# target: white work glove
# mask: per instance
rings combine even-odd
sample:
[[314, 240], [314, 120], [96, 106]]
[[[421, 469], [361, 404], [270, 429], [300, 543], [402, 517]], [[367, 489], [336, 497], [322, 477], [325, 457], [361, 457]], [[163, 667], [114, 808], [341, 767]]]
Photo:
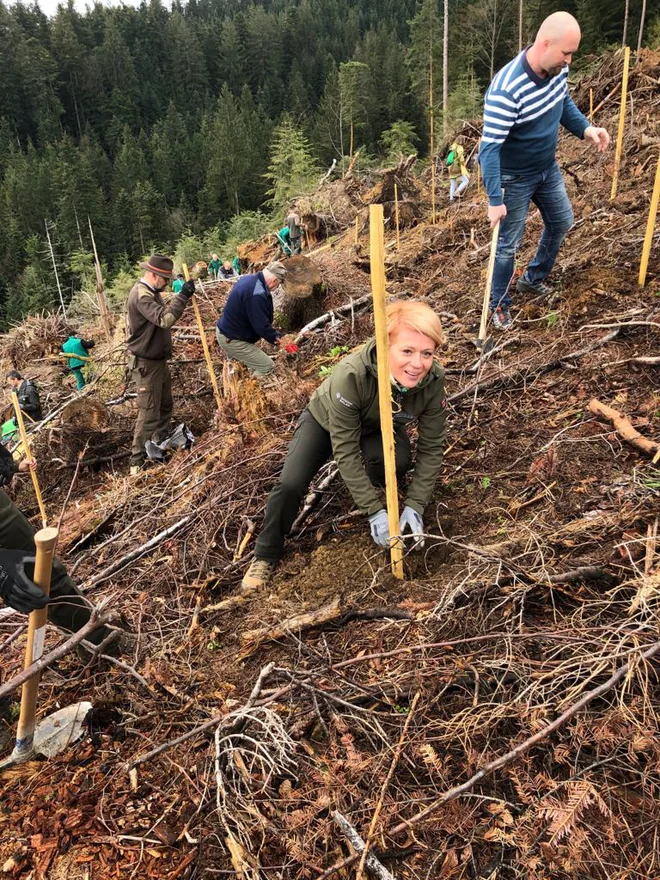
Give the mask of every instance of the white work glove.
[[[413, 537], [413, 549], [418, 550], [424, 548], [424, 527], [422, 518], [419, 513], [409, 506], [405, 506], [399, 521], [399, 528], [402, 538]], [[404, 534], [406, 528], [410, 528], [410, 535]]]
[[374, 542], [380, 546], [387, 548], [390, 546], [389, 528], [387, 511], [384, 508], [368, 517], [371, 531], [371, 535]]

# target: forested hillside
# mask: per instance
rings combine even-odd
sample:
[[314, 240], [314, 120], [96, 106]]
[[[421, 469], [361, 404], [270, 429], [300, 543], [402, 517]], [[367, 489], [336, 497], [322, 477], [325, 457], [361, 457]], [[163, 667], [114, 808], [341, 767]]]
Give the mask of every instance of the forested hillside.
[[[270, 209], [269, 192], [277, 182], [277, 160], [292, 139], [308, 152], [311, 172], [349, 155], [351, 146], [362, 147], [360, 163], [413, 145], [423, 157], [428, 151], [428, 67], [431, 54], [437, 83], [434, 95], [437, 125], [442, 132], [442, 5], [436, 0], [312, 0], [251, 3], [208, 0], [174, 5], [171, 11], [154, 0], [136, 9], [95, 6], [82, 15], [69, 3], [50, 19], [35, 5], [0, 6], [0, 318], [4, 325], [28, 312], [56, 305], [57, 292], [46, 242], [45, 221], [49, 226], [66, 301], [92, 275], [87, 217], [91, 217], [101, 258], [111, 276], [153, 248], [171, 249], [184, 232], [214, 229], [244, 210]], [[448, 115], [455, 119], [478, 115], [483, 90], [492, 72], [516, 50], [520, 41], [519, 6], [514, 0], [450, 1], [448, 11]], [[541, 17], [562, 6], [576, 13], [583, 26], [582, 57], [606, 44], [620, 42], [624, 25], [624, 0], [535, 3], [523, 7], [522, 38], [530, 38]], [[634, 45], [639, 27], [642, 0], [630, 0], [627, 40]], [[649, 43], [658, 35], [657, 12], [650, 5], [645, 31]]]

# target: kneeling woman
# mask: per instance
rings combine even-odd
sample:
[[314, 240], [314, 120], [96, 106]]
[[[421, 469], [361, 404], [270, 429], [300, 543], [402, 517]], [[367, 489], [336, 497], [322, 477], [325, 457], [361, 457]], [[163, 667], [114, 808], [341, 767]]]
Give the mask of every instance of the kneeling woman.
[[[268, 498], [263, 528], [256, 544], [255, 557], [243, 579], [243, 588], [257, 588], [266, 584], [283, 553], [285, 540], [297, 515], [299, 507], [315, 474], [328, 459], [333, 457], [357, 507], [368, 517], [373, 541], [384, 547], [390, 546], [387, 512], [375, 487], [384, 485], [384, 462], [379, 409], [376, 346], [373, 338], [340, 362], [312, 396], [308, 406], [301, 414], [289, 446], [281, 477]], [[412, 467], [412, 454], [406, 426], [418, 421], [417, 457], [399, 525], [402, 535], [408, 528], [414, 538], [423, 535], [423, 515], [441, 467], [446, 427], [446, 401], [443, 370], [434, 359], [437, 347], [445, 340], [439, 319], [430, 307], [424, 303], [399, 301], [388, 305], [389, 362], [394, 426], [397, 479], [401, 480]]]

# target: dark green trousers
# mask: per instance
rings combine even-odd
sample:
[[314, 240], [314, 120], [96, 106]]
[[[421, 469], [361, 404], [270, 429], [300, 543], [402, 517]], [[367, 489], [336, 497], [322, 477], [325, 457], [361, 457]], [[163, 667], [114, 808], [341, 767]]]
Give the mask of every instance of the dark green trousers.
[[138, 415], [135, 427], [130, 461], [130, 465], [141, 465], [146, 459], [145, 444], [148, 439], [158, 443], [165, 438], [169, 430], [173, 407], [170, 370], [166, 361], [138, 358], [133, 374], [137, 392]]
[[[275, 562], [280, 559], [283, 553], [285, 540], [298, 513], [300, 505], [316, 472], [333, 456], [330, 435], [314, 418], [306, 408], [299, 418], [294, 435], [289, 445], [283, 469], [279, 481], [270, 494], [267, 502], [262, 530], [256, 543], [255, 557]], [[382, 437], [380, 431], [362, 435], [360, 443], [367, 473], [372, 483], [377, 486], [384, 486], [385, 482]], [[402, 479], [412, 466], [412, 456], [409, 438], [404, 425], [395, 423], [395, 455], [397, 479]]]
[[[89, 621], [91, 614], [90, 605], [78, 590], [60, 560], [54, 558], [50, 592], [52, 599], [48, 606], [48, 618], [51, 623], [61, 629], [70, 632], [76, 632]], [[16, 549], [35, 554], [34, 530], [26, 518], [11, 500], [4, 490], [0, 490], [0, 547], [7, 549]], [[99, 627], [87, 637], [88, 641], [98, 645], [110, 632], [106, 627]]]

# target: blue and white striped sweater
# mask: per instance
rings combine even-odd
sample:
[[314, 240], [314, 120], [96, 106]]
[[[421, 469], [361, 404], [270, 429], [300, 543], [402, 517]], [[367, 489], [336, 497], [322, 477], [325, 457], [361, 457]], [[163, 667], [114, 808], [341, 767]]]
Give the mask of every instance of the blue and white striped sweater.
[[568, 65], [555, 77], [543, 79], [534, 72], [527, 61], [525, 49], [495, 75], [486, 93], [484, 105], [484, 120], [479, 159], [490, 205], [502, 205], [501, 173], [532, 174], [541, 172], [550, 166], [555, 160], [560, 123], [577, 137], [582, 138], [585, 128], [589, 125], [588, 121], [575, 105], [568, 93]]

